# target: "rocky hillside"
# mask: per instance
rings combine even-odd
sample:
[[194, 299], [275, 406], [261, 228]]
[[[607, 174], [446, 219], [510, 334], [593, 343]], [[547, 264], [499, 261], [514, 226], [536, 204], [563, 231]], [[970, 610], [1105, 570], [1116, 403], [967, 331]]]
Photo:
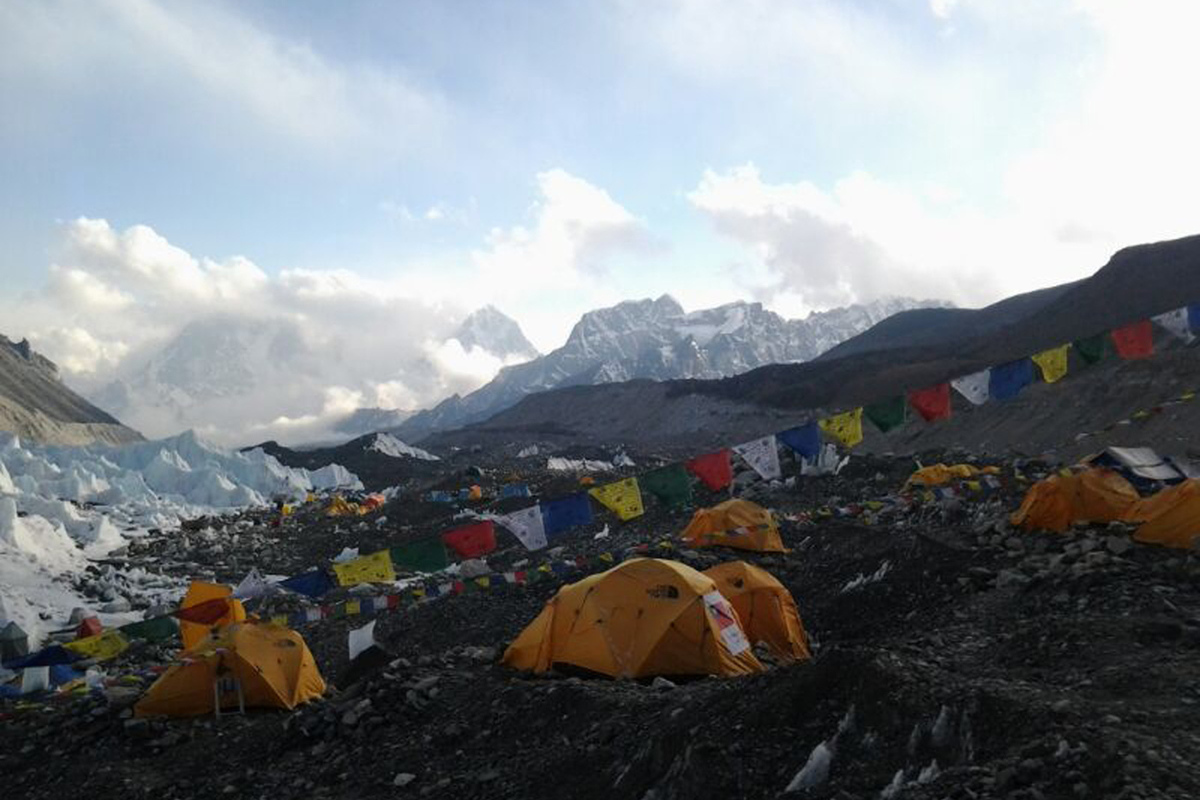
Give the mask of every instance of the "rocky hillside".
[[486, 419], [535, 393], [561, 387], [607, 384], [641, 378], [659, 381], [682, 378], [713, 379], [739, 374], [763, 365], [806, 361], [898, 312], [915, 308], [944, 308], [944, 302], [893, 298], [812, 314], [804, 320], [787, 320], [755, 303], [738, 302], [688, 313], [669, 295], [652, 300], [629, 301], [587, 313], [578, 321], [564, 346], [529, 362], [504, 368], [491, 383], [464, 397], [455, 395], [428, 411], [413, 416], [394, 430], [409, 441], [435, 431], [451, 429]]
[[118, 420], [85, 400], [61, 382], [56, 364], [33, 351], [27, 339], [16, 343], [0, 334], [0, 430], [9, 431], [27, 439], [43, 443], [76, 445], [97, 442], [116, 444], [142, 440], [139, 433], [121, 424]]
[[[901, 313], [820, 358], [804, 364], [774, 364], [723, 380], [671, 381], [655, 386], [634, 382], [596, 387], [576, 387], [529, 397], [512, 408], [466, 430], [430, 437], [425, 443], [438, 447], [550, 437], [559, 442], [615, 443], [705, 441], [720, 445], [801, 422], [815, 413], [849, 408], [920, 388], [1179, 307], [1200, 298], [1200, 236], [1128, 248], [1117, 253], [1105, 267], [1086, 280], [1015, 297], [979, 310], [933, 309]], [[1200, 358], [1164, 331], [1156, 328], [1158, 355], [1142, 362], [1122, 362], [1114, 357], [1086, 370], [1077, 367], [1060, 385], [1034, 385], [1014, 402], [973, 408], [956, 394], [953, 398], [955, 419], [932, 426], [914, 421], [884, 437], [868, 430], [867, 448], [912, 449], [930, 442], [996, 450], [1078, 450], [1096, 444], [1075, 442], [1076, 433], [1109, 425], [1200, 385]], [[1180, 452], [1200, 445], [1200, 409], [1185, 403], [1164, 414], [1106, 433], [1114, 443], [1133, 443], [1145, 425]]]

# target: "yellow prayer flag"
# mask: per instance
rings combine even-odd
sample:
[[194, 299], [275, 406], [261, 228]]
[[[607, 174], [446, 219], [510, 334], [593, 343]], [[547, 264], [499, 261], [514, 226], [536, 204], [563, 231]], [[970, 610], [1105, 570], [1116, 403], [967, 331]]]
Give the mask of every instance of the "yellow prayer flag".
[[636, 478], [631, 477], [588, 490], [589, 494], [594, 497], [602, 504], [615, 513], [623, 521], [641, 516], [644, 512], [643, 503], [639, 485]]
[[385, 549], [369, 555], [360, 557], [351, 561], [332, 565], [340, 586], [351, 586], [363, 583], [392, 583], [396, 578], [389, 550]]
[[614, 559], [611, 553], [606, 552], [599, 555], [598, 559], [606, 563], [613, 563]]
[[819, 427], [824, 433], [847, 447], [853, 447], [863, 440], [862, 421], [863, 408], [859, 407], [851, 411], [842, 413], [829, 418], [818, 420]]
[[475, 579], [475, 584], [481, 588], [486, 589], [490, 587], [490, 577], [486, 576], [482, 576]]
[[1068, 352], [1070, 345], [1064, 345], [1044, 351], [1032, 356], [1032, 360], [1040, 367], [1045, 383], [1055, 383], [1066, 375], [1068, 370]]
[[105, 660], [115, 657], [124, 651], [129, 645], [128, 641], [117, 629], [112, 629], [93, 636], [77, 640], [63, 645], [67, 649], [78, 654], [83, 657]]
[[357, 600], [350, 600], [345, 602], [344, 607], [346, 616], [359, 615], [361, 612], [361, 601]]
[[285, 627], [287, 626], [288, 619], [286, 615], [275, 615], [271, 617], [271, 623], [278, 626]]

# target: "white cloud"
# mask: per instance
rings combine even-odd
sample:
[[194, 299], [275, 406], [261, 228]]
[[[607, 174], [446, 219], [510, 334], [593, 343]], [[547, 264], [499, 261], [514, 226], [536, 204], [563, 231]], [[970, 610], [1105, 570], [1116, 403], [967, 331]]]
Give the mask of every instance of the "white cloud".
[[442, 98], [395, 70], [385, 71], [367, 64], [336, 63], [301, 41], [280, 39], [216, 3], [161, 3], [154, 0], [95, 0], [83, 4], [50, 0], [15, 0], [0, 7], [0, 77], [11, 97], [20, 99], [24, 127], [40, 122], [42, 131], [52, 132], [71, 118], [78, 106], [115, 93], [137, 98], [139, 119], [147, 126], [172, 128], [186, 137], [202, 134], [243, 150], [248, 136], [275, 149], [286, 143], [328, 156], [350, 154], [373, 159], [409, 150], [441, 129], [448, 111]]

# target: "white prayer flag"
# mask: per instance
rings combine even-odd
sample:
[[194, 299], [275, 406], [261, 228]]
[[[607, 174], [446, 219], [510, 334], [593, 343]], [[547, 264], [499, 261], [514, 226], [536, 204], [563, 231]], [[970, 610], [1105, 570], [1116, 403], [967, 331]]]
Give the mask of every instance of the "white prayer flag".
[[360, 628], [349, 631], [349, 656], [350, 660], [354, 660], [357, 656], [376, 644], [373, 635], [376, 620], [373, 620]]
[[733, 451], [743, 458], [764, 480], [771, 480], [781, 477], [781, 471], [775, 435], [764, 437], [733, 446]]
[[250, 572], [243, 579], [235, 589], [232, 596], [237, 599], [250, 599], [270, 594], [277, 588], [266, 581], [256, 568], [251, 568]]
[[1187, 306], [1152, 317], [1152, 321], [1161, 326], [1178, 338], [1190, 343], [1195, 338], [1190, 329]]
[[951, 386], [970, 402], [974, 405], [981, 405], [989, 401], [990, 395], [990, 370], [985, 369], [975, 373], [951, 380]]
[[491, 518], [512, 532], [528, 550], [537, 550], [548, 546], [540, 506], [536, 504], [527, 508], [507, 514], [495, 516]]

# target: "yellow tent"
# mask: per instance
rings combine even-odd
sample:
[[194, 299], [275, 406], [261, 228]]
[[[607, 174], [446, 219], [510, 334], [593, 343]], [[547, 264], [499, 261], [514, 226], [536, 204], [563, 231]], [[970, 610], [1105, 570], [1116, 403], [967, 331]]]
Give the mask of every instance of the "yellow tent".
[[1064, 532], [1075, 522], [1107, 522], [1126, 519], [1128, 514], [1139, 500], [1139, 496], [1133, 486], [1120, 475], [1112, 470], [1096, 468], [1077, 474], [1056, 475], [1034, 484], [1029, 490], [1020, 507], [1010, 518], [1011, 523], [1027, 529], [1042, 529]]
[[682, 536], [692, 547], [725, 546], [747, 550], [774, 552], [787, 552], [781, 540], [776, 523], [769, 510], [751, 502], [734, 498], [710, 508], [697, 510]]
[[225, 585], [193, 581], [180, 606], [181, 611], [198, 606], [211, 601], [223, 599], [228, 603], [226, 612], [208, 622], [193, 622], [181, 617], [180, 622], [180, 633], [184, 650], [188, 650], [205, 640], [212, 629], [227, 624], [244, 620], [246, 616], [242, 602], [231, 598], [232, 588]]
[[764, 643], [781, 659], [800, 661], [810, 659], [807, 635], [792, 595], [775, 577], [765, 570], [742, 561], [733, 561], [714, 566], [703, 573], [714, 581], [723, 595], [729, 599], [738, 615], [751, 642]]
[[613, 677], [632, 678], [660, 675], [737, 675], [762, 671], [763, 667], [754, 654], [733, 608], [711, 579], [682, 563], [661, 559], [634, 559], [561, 588], [504, 653], [503, 662], [512, 668], [545, 672], [557, 664], [570, 665]]
[[979, 468], [969, 464], [946, 465], [941, 463], [917, 469], [907, 481], [907, 485], [915, 485], [930, 486], [943, 485], [957, 479], [969, 479], [981, 474], [995, 474], [999, 472], [999, 468], [991, 467]]
[[248, 621], [227, 626], [216, 637], [190, 653], [184, 662], [172, 666], [158, 678], [135, 707], [135, 714], [139, 717], [161, 715], [180, 717], [212, 713], [218, 697], [222, 709], [244, 706], [294, 709], [297, 705], [322, 696], [325, 685], [312, 655], [300, 634], [285, 627], [256, 621]]
[[1200, 537], [1200, 480], [1192, 479], [1163, 490], [1139, 502], [1128, 511], [1126, 520], [1144, 522], [1133, 535], [1136, 541], [1187, 549]]

